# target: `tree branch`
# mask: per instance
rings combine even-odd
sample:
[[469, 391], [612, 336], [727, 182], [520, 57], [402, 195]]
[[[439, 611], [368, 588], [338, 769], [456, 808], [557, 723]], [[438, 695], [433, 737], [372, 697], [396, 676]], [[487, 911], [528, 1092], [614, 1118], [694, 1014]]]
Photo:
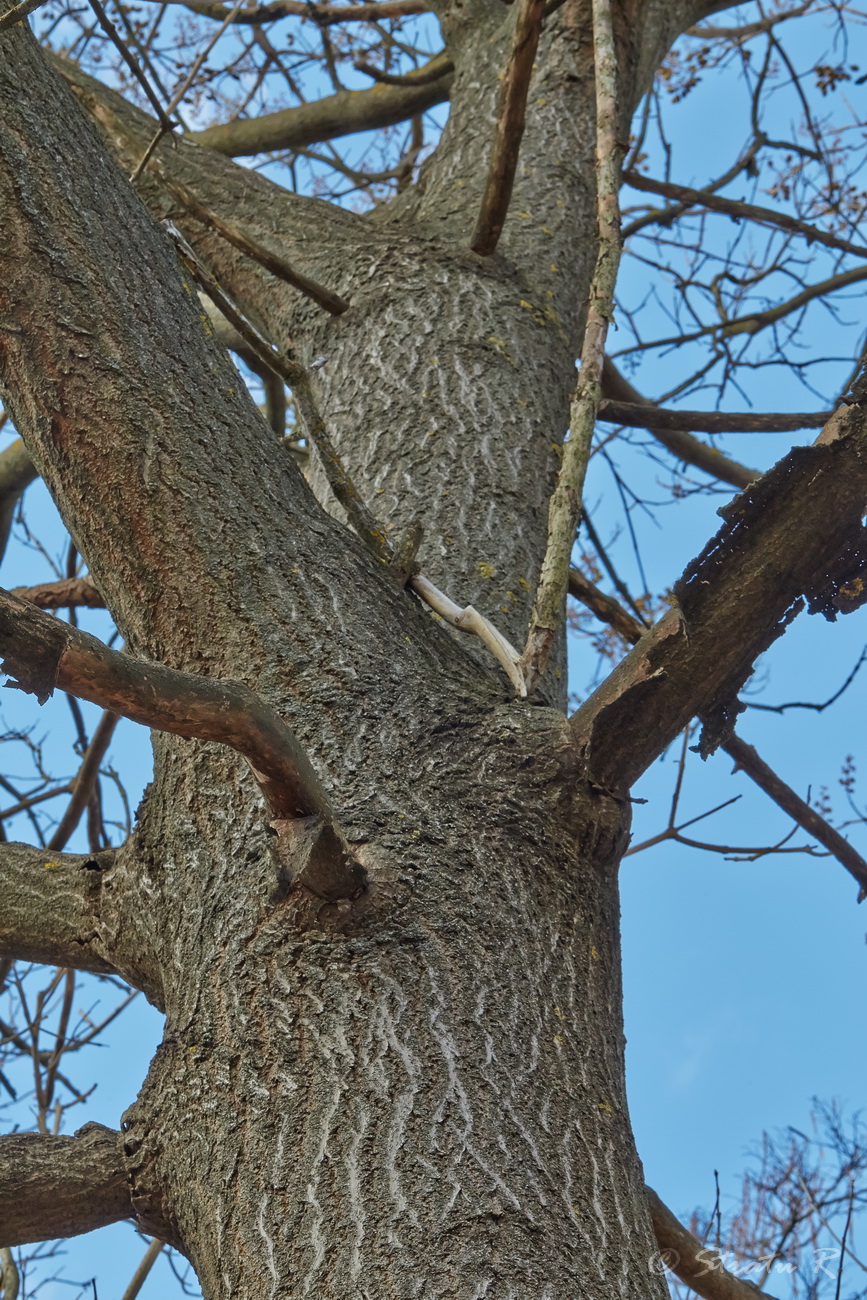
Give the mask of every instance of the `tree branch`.
[[[448, 99], [453, 78], [447, 55], [439, 54], [419, 70], [420, 81], [413, 84], [395, 86], [378, 83], [370, 88], [358, 91], [341, 91], [313, 102], [248, 119], [241, 119], [188, 134], [187, 139], [231, 157], [251, 156], [263, 152], [295, 149], [354, 133], [393, 125], [411, 118]], [[443, 75], [432, 82], [427, 78], [435, 66], [442, 66]]]
[[294, 736], [272, 709], [242, 682], [214, 680], [184, 673], [113, 651], [88, 634], [34, 609], [29, 603], [0, 590], [0, 651], [3, 671], [15, 680], [11, 684], [35, 695], [42, 704], [57, 687], [142, 724], [185, 737], [214, 741], [230, 746], [248, 760], [273, 816], [284, 819], [317, 816], [332, 821], [330, 804], [307, 757]]
[[[850, 873], [859, 884], [859, 903], [867, 896], [867, 863], [848, 841], [814, 809], [797, 795], [761, 758], [754, 747], [733, 734], [720, 747], [736, 762], [735, 770], [742, 770], [785, 812], [810, 835], [827, 849]], [[574, 568], [570, 571], [569, 592], [595, 614], [598, 619], [612, 627], [630, 644], [638, 644], [647, 629], [615, 599], [602, 592]]]
[[471, 240], [471, 249], [481, 257], [494, 253], [505, 222], [511, 197], [524, 128], [527, 99], [545, 6], [545, 0], [519, 0], [511, 49], [502, 80], [497, 118], [486, 183], [476, 227]]
[[583, 486], [597, 412], [602, 393], [605, 342], [612, 311], [621, 250], [618, 190], [623, 148], [618, 138], [617, 62], [609, 0], [592, 0], [596, 108], [596, 196], [598, 245], [594, 274], [591, 282], [578, 379], [571, 404], [568, 441], [563, 444], [560, 472], [549, 504], [547, 540], [521, 665], [529, 694], [542, 678], [563, 617], [571, 553], [582, 505]]
[[655, 434], [659, 431], [698, 431], [713, 434], [732, 432], [744, 433], [792, 432], [807, 428], [822, 428], [832, 416], [832, 411], [797, 413], [742, 413], [672, 410], [645, 403], [626, 402], [604, 399], [600, 404], [598, 418], [607, 422], [632, 427], [646, 428]]
[[[801, 235], [810, 243], [819, 243], [863, 258], [867, 257], [867, 246], [852, 243], [812, 225], [772, 209], [727, 198], [712, 192], [660, 181], [630, 171], [623, 174], [623, 180], [635, 189], [670, 198], [678, 203], [678, 211], [697, 206], [728, 215], [737, 220], [746, 220]], [[670, 213], [660, 212], [657, 217], [664, 222], [670, 219]]]
[[35, 586], [13, 588], [10, 593], [33, 604], [42, 609], [49, 610], [71, 607], [106, 608], [105, 600], [89, 577], [64, 579], [42, 583]]
[[662, 1254], [662, 1262], [704, 1300], [755, 1300], [769, 1293], [760, 1290], [751, 1283], [737, 1277], [726, 1269], [717, 1252], [705, 1246], [686, 1229], [651, 1188], [647, 1187], [646, 1193], [654, 1233]]
[[729, 737], [735, 716], [743, 707], [736, 699], [757, 655], [775, 641], [808, 598], [811, 611], [833, 618], [858, 606], [866, 597], [867, 533], [861, 522], [867, 495], [867, 423], [859, 406], [838, 411], [812, 447], [795, 449], [726, 508], [724, 526], [674, 586], [672, 608], [642, 639], [570, 721], [577, 742], [584, 747], [592, 777], [602, 788], [624, 792], [696, 713], [705, 719], [699, 751], [705, 756]]
[[0, 1241], [6, 1247], [78, 1235], [134, 1215], [123, 1157], [121, 1134], [97, 1124], [88, 1123], [72, 1137], [50, 1136], [39, 1134], [14, 1134], [0, 1137]]
[[21, 439], [17, 439], [0, 454], [0, 560], [4, 554], [15, 510], [22, 493], [39, 475]]
[[[750, 469], [726, 457], [723, 453], [694, 437], [688, 432], [659, 428], [649, 419], [645, 426], [663, 446], [682, 461], [692, 465], [713, 477], [742, 489], [759, 477], [759, 471]], [[643, 407], [654, 412], [659, 409], [656, 404], [644, 397], [620, 372], [610, 358], [606, 356], [603, 368], [602, 386], [607, 399]]]
[[168, 0], [169, 3], [180, 4], [199, 15], [223, 22], [258, 25], [292, 16], [315, 22], [317, 26], [325, 27], [344, 22], [371, 22], [428, 12], [429, 6], [422, 0], [379, 0], [379, 2], [341, 5], [310, 3], [305, 0], [275, 0], [271, 3], [255, 5], [233, 13], [232, 6], [222, 4], [217, 0]]
[[102, 874], [113, 861], [110, 851], [94, 856], [58, 853], [21, 844], [11, 843], [0, 846], [0, 883], [2, 887], [3, 906], [0, 912], [0, 953], [9, 958], [100, 973], [119, 974], [119, 970], [104, 954], [98, 931]]

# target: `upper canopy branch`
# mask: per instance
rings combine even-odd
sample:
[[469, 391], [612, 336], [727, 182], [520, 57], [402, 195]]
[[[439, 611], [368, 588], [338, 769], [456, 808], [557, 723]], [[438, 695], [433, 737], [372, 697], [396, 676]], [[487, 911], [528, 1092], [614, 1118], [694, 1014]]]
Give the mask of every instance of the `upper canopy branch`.
[[0, 1245], [13, 1246], [81, 1234], [134, 1215], [123, 1157], [121, 1135], [99, 1124], [88, 1123], [72, 1137], [37, 1134], [13, 1134], [0, 1138]]
[[812, 448], [795, 448], [773, 469], [744, 491], [725, 511], [723, 527], [674, 587], [673, 608], [649, 631], [572, 719], [573, 732], [586, 751], [591, 777], [605, 788], [626, 790], [696, 713], [706, 718], [701, 752], [710, 753], [728, 734], [739, 707], [735, 699], [757, 656], [779, 636], [808, 597], [811, 610], [831, 618], [854, 607], [864, 599], [867, 564], [867, 533], [861, 522], [867, 498], [867, 422], [859, 406], [839, 410]]
[[329, 802], [306, 755], [293, 734], [268, 705], [242, 682], [220, 681], [181, 672], [110, 650], [95, 638], [34, 608], [32, 604], [0, 590], [0, 651], [3, 669], [20, 688], [36, 695], [41, 704], [58, 687], [137, 722], [184, 737], [210, 740], [229, 745], [247, 758], [274, 817], [285, 819], [315, 815], [332, 821]]

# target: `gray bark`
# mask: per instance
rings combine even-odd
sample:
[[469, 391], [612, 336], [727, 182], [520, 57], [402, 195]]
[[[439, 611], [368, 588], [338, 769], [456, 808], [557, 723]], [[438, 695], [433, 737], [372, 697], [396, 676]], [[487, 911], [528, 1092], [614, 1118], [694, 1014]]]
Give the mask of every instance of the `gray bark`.
[[[514, 702], [497, 667], [439, 625], [315, 498], [248, 398], [158, 227], [28, 38], [14, 31], [0, 43], [0, 198], [6, 218], [0, 263], [2, 395], [133, 651], [184, 671], [242, 680], [282, 716], [309, 751], [369, 885], [358, 898], [326, 902], [283, 877], [257, 787], [239, 756], [213, 743], [157, 736], [155, 776], [133, 839], [106, 874], [115, 925], [106, 957], [166, 1009], [166, 1037], [125, 1123], [124, 1154], [139, 1224], [191, 1257], [208, 1300], [314, 1296], [662, 1299], [665, 1283], [647, 1268], [654, 1244], [624, 1094], [616, 868], [628, 836], [628, 801], [595, 784], [560, 708]], [[472, 602], [520, 642], [544, 545], [546, 504], [563, 435], [593, 248], [592, 109], [585, 8], [564, 6], [545, 32], [511, 213], [497, 256], [483, 261], [466, 250], [484, 180], [485, 148], [510, 13], [489, 0], [443, 17], [455, 74], [450, 126], [420, 188], [376, 222], [295, 197], [190, 142], [163, 148], [141, 191], [157, 216], [175, 205], [168, 184], [174, 174], [208, 206], [346, 298], [351, 310], [334, 321], [190, 220], [184, 232], [274, 340], [296, 339], [303, 359], [328, 353], [318, 392], [329, 426], [364, 494], [391, 528], [424, 519], [424, 569], [458, 601]], [[670, 38], [704, 11], [674, 2], [628, 7], [619, 14], [625, 120]], [[72, 73], [78, 96], [127, 164], [152, 130], [143, 117]], [[546, 699], [561, 702], [565, 684], [553, 674]]]

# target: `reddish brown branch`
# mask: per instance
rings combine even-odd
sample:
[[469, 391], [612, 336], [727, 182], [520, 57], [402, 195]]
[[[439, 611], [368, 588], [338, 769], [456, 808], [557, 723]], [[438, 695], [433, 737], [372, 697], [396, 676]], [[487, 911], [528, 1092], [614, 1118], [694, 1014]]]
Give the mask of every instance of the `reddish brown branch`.
[[[624, 174], [623, 180], [635, 189], [660, 195], [691, 207], [702, 207], [728, 215], [737, 220], [747, 220], [766, 226], [770, 226], [803, 236], [810, 243], [819, 243], [863, 258], [867, 257], [867, 246], [853, 243], [775, 210], [726, 198], [715, 193], [652, 179], [632, 171]], [[666, 213], [660, 213], [660, 219], [666, 219]]]
[[831, 411], [799, 413], [739, 413], [672, 410], [650, 404], [604, 399], [600, 404], [598, 417], [607, 422], [633, 427], [646, 428], [655, 433], [659, 431], [695, 431], [716, 434], [731, 432], [746, 433], [791, 432], [809, 428], [822, 428], [832, 416]]
[[40, 612], [29, 603], [0, 589], [0, 650], [3, 670], [14, 679], [12, 684], [37, 696], [41, 704], [57, 687], [145, 725], [177, 735], [224, 743], [245, 756], [250, 764], [274, 818], [302, 818], [313, 815], [332, 821], [329, 802], [307, 757], [290, 730], [266, 703], [242, 682], [213, 680], [180, 672], [113, 651], [88, 634]]
[[750, 1282], [739, 1278], [725, 1268], [719, 1254], [714, 1250], [705, 1246], [684, 1227], [653, 1190], [648, 1187], [646, 1192], [654, 1234], [661, 1251], [661, 1262], [674, 1273], [704, 1300], [755, 1300], [769, 1293], [760, 1290]]
[[510, 202], [524, 128], [527, 98], [545, 5], [543, 0], [520, 0], [511, 50], [503, 77], [493, 144], [486, 183], [477, 224], [471, 240], [471, 249], [482, 257], [494, 253], [503, 228]]
[[10, 592], [42, 609], [51, 610], [70, 607], [105, 608], [104, 598], [89, 578], [73, 578], [43, 583], [36, 586], [15, 588]]
[[121, 1134], [91, 1122], [71, 1137], [36, 1134], [13, 1134], [0, 1138], [0, 1244], [12, 1246], [78, 1235], [129, 1217], [134, 1214], [123, 1157]]

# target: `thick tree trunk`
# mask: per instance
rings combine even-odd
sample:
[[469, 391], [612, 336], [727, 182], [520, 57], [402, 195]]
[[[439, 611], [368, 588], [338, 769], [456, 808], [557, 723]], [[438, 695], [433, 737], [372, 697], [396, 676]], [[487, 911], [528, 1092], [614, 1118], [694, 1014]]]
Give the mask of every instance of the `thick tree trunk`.
[[[145, 986], [167, 1015], [165, 1039], [124, 1128], [134, 1207], [142, 1225], [172, 1241], [193, 1260], [208, 1300], [298, 1296], [587, 1298], [663, 1297], [624, 1094], [616, 878], [629, 805], [590, 784], [561, 711], [514, 702], [498, 669], [431, 619], [341, 525], [320, 510], [293, 463], [255, 413], [226, 357], [206, 335], [191, 285], [181, 285], [171, 249], [27, 37], [13, 33], [0, 49], [0, 186], [5, 218], [0, 345], [5, 399], [129, 643], [176, 668], [244, 679], [284, 716], [308, 747], [370, 881], [360, 898], [327, 904], [292, 886], [275, 856], [255, 784], [238, 757], [213, 745], [157, 738], [155, 775], [133, 842], [99, 878], [95, 954]], [[520, 642], [544, 545], [545, 508], [565, 424], [594, 240], [591, 106], [585, 9], [566, 5], [542, 43], [540, 80], [503, 251], [485, 262], [465, 250], [483, 183], [487, 133], [510, 16], [491, 0], [475, 24], [445, 23], [457, 67], [454, 118], [422, 191], [377, 223], [294, 197], [191, 144], [164, 150], [144, 189], [154, 210], [166, 211], [173, 174], [212, 207], [353, 302], [335, 323], [190, 220], [184, 226], [230, 289], [277, 339], [299, 338], [303, 360], [327, 352], [319, 393], [328, 422], [363, 492], [390, 526], [424, 519], [424, 565], [460, 602], [474, 602]], [[669, 38], [701, 10], [677, 5], [621, 18], [625, 117]], [[140, 115], [80, 83], [79, 93], [126, 161], [148, 136]]]

